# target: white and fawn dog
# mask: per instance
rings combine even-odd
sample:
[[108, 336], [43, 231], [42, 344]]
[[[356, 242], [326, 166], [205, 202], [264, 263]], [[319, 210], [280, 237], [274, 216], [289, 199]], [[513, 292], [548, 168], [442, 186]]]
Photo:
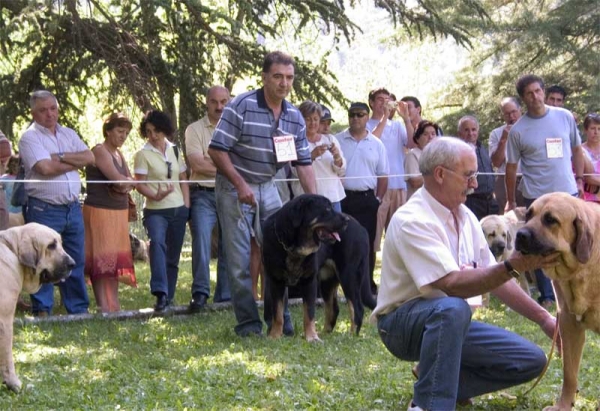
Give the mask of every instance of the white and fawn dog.
[[[503, 215], [490, 215], [481, 219], [480, 223], [486, 238], [489, 247], [497, 262], [501, 262], [507, 259], [513, 251], [517, 231], [525, 224], [525, 215], [526, 209], [523, 207], [519, 207]], [[524, 272], [519, 279], [520, 287], [530, 296], [529, 284]]]

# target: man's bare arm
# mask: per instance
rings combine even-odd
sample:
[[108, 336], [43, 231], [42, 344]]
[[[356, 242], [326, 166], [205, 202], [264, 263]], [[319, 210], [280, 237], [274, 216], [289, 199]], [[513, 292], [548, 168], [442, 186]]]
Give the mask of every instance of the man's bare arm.
[[295, 168], [297, 172], [301, 185], [305, 193], [310, 194], [316, 194], [316, 181], [312, 165], [305, 166], [296, 166]]
[[213, 161], [218, 171], [226, 177], [236, 189], [238, 193], [238, 200], [243, 203], [251, 205], [257, 204], [256, 203], [253, 192], [240, 174], [235, 169], [230, 159], [228, 152], [209, 148], [208, 153], [210, 157]]
[[506, 168], [505, 182], [506, 186], [506, 191], [507, 201], [505, 210], [510, 211], [516, 207], [516, 179], [517, 163], [507, 163]]
[[193, 172], [209, 176], [215, 178], [217, 170], [215, 166], [210, 157], [206, 156], [199, 152], [191, 154], [188, 154], [187, 158], [191, 168]]
[[94, 155], [89, 149], [84, 151], [75, 153], [64, 153], [62, 162], [57, 154], [52, 154], [50, 159], [39, 160], [33, 167], [36, 172], [44, 176], [53, 177], [70, 172], [94, 163]]

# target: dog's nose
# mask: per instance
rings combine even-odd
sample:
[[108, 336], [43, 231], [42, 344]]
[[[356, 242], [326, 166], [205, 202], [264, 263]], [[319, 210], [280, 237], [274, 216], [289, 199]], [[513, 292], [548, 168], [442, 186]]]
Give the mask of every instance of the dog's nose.
[[72, 270], [76, 265], [75, 261], [67, 254], [64, 259], [66, 263], [66, 267], [70, 270]]
[[515, 247], [517, 251], [521, 251], [524, 249], [526, 249], [531, 239], [531, 235], [530, 231], [524, 228], [522, 228], [516, 233]]

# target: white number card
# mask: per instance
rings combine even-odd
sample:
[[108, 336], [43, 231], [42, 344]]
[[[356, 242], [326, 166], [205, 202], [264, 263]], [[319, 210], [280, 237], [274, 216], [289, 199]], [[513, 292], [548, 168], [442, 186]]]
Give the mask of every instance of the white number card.
[[294, 136], [290, 135], [285, 135], [281, 136], [274, 136], [273, 138], [275, 150], [277, 161], [278, 163], [293, 161], [297, 160], [297, 154], [294, 140]]
[[547, 154], [547, 158], [563, 158], [563, 143], [562, 139], [558, 138], [547, 138], [546, 141]]

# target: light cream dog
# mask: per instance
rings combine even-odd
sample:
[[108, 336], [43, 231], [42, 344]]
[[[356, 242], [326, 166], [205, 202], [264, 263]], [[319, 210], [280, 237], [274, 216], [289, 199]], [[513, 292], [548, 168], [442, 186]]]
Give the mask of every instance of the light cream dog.
[[[525, 207], [519, 207], [503, 215], [490, 215], [481, 219], [480, 223], [489, 247], [497, 262], [506, 261], [514, 249], [514, 244], [516, 233], [525, 223]], [[519, 283], [522, 289], [530, 296], [529, 284], [524, 273], [519, 277]]]
[[60, 235], [48, 227], [35, 223], [31, 223], [23, 226], [11, 228], [0, 232], [0, 371], [3, 381], [9, 389], [18, 392], [21, 387], [21, 383], [15, 372], [12, 349], [14, 315], [19, 293], [23, 290], [29, 293], [36, 293], [42, 284], [57, 282], [67, 277], [75, 265], [74, 261], [63, 249]]
[[544, 410], [570, 410], [574, 404], [580, 365], [585, 339], [585, 328], [600, 334], [600, 235], [598, 229], [600, 225], [600, 205], [584, 201], [564, 193], [554, 193], [542, 196], [533, 203], [527, 211], [528, 222], [518, 231], [515, 244], [517, 250], [524, 254], [539, 254], [543, 255], [558, 251], [561, 255], [560, 264], [554, 268], [545, 270], [546, 275], [552, 280], [558, 304], [560, 333], [562, 340], [563, 366], [563, 383], [561, 396], [557, 404]]

